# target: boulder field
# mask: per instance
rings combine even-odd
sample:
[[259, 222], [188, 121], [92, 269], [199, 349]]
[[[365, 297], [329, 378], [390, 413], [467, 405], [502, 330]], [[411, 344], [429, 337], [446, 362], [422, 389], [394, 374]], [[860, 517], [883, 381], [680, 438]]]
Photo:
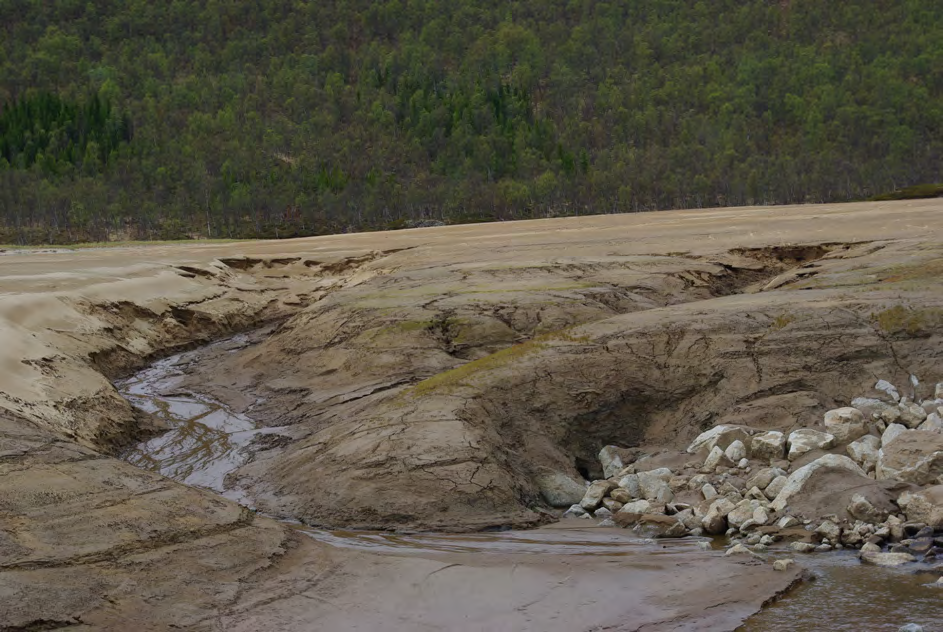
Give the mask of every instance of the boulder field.
[[[453, 531], [532, 527], [584, 512], [651, 536], [728, 533], [749, 553], [783, 540], [811, 548], [861, 546], [862, 558], [881, 563], [936, 554], [939, 505], [943, 353], [943, 201], [689, 211], [436, 228], [272, 242], [131, 247], [61, 253], [0, 252], [0, 629], [86, 626], [117, 629], [218, 628], [230, 616], [279, 627], [250, 613], [297, 588], [308, 590], [328, 576], [341, 594], [337, 552], [328, 554], [270, 516], [322, 527]], [[245, 331], [251, 344], [205, 349], [180, 387], [206, 394], [278, 431], [253, 446], [251, 460], [226, 476], [227, 484], [244, 491], [248, 508], [133, 467], [117, 458], [125, 446], [161, 431], [159, 422], [122, 399], [111, 383], [152, 360]], [[310, 623], [297, 608], [299, 630]], [[364, 574], [376, 567], [359, 557]]]

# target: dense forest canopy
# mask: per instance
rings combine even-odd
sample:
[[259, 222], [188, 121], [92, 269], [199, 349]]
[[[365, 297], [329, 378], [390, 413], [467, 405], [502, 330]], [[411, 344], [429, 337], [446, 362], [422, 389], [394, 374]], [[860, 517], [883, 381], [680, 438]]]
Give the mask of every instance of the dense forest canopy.
[[914, 0], [691, 0], [598, 1], [282, 0], [0, 0], [0, 241], [25, 243], [138, 238], [287, 236], [392, 227], [424, 219], [467, 221], [666, 208], [849, 200], [941, 178], [943, 146], [943, 3]]

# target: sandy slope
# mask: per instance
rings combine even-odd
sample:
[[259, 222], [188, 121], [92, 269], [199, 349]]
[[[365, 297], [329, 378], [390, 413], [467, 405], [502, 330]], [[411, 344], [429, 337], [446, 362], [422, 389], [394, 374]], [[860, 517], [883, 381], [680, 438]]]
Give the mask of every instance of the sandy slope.
[[[374, 597], [376, 578], [428, 573], [429, 564], [328, 551], [211, 495], [140, 472], [106, 454], [149, 427], [113, 390], [109, 379], [141, 366], [151, 357], [266, 323], [281, 323], [273, 335], [192, 375], [192, 383], [233, 402], [262, 399], [261, 422], [292, 427], [291, 442], [263, 451], [238, 476], [267, 511], [325, 524], [467, 528], [543, 521], [534, 475], [545, 469], [590, 473], [594, 451], [607, 442], [670, 445], [717, 421], [734, 419], [782, 429], [862, 392], [879, 375], [903, 381], [912, 371], [928, 382], [941, 380], [943, 202], [934, 201], [657, 213], [440, 228], [271, 242], [143, 247], [44, 254], [0, 255], [0, 559], [0, 627], [76, 623], [118, 629], [173, 625], [204, 627], [223, 620], [248, 630], [282, 620], [286, 629], [335, 620], [319, 599], [297, 600], [275, 612], [268, 606], [290, 578], [315, 583], [328, 577], [348, 610], [367, 630], [393, 606], [358, 612], [354, 604]], [[491, 585], [499, 591], [507, 567], [471, 571], [445, 586]], [[450, 610], [453, 597], [406, 591], [403, 609]], [[789, 579], [746, 568], [743, 578], [765, 594], [780, 589]], [[632, 619], [635, 602], [613, 607], [613, 616], [634, 630], [650, 619]], [[655, 619], [678, 617], [677, 606], [657, 605], [653, 595], [642, 600]], [[627, 588], [608, 579], [590, 586], [615, 596]], [[740, 598], [735, 585], [717, 599]], [[519, 602], [505, 609], [513, 624]]]

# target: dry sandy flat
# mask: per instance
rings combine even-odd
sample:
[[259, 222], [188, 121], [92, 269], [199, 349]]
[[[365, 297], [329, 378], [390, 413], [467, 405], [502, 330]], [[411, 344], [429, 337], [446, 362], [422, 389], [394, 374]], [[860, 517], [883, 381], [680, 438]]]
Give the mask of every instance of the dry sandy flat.
[[[738, 566], [735, 581], [707, 599], [713, 574], [734, 572], [692, 552], [684, 564], [600, 575], [603, 561], [585, 558], [574, 571], [578, 588], [553, 597], [564, 610], [528, 606], [548, 586], [567, 578], [563, 562], [498, 564], [369, 554], [328, 548], [211, 494], [136, 469], [110, 455], [151, 429], [152, 422], [120, 397], [110, 382], [160, 355], [266, 325], [275, 326], [243, 349], [207, 356], [191, 370], [188, 385], [239, 409], [253, 402], [260, 423], [284, 429], [283, 439], [259, 447], [252, 461], [228, 478], [267, 513], [319, 525], [459, 531], [546, 523], [539, 478], [548, 472], [594, 476], [596, 451], [605, 444], [675, 447], [709, 425], [730, 421], [786, 431], [868, 390], [876, 379], [943, 381], [940, 340], [943, 327], [943, 200], [714, 210], [586, 217], [260, 242], [167, 245], [46, 253], [0, 254], [0, 621], [0, 627], [87, 626], [103, 628], [294, 629], [415, 629], [461, 629], [449, 616], [498, 603], [488, 629], [672, 629], [726, 629], [793, 579], [762, 566]], [[463, 564], [437, 574], [430, 590], [414, 588], [441, 566]], [[692, 598], [680, 604], [665, 597], [681, 586]], [[323, 584], [334, 592], [298, 597]], [[680, 618], [675, 627], [641, 627]], [[708, 622], [690, 618], [709, 607]]]

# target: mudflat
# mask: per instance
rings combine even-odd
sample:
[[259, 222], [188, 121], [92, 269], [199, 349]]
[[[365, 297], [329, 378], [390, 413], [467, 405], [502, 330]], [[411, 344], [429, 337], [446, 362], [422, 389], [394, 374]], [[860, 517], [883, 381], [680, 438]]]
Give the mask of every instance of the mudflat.
[[[248, 243], [166, 245], [67, 252], [0, 252], [0, 624], [3, 629], [535, 629], [731, 629], [798, 576], [749, 559], [735, 560], [689, 546], [648, 544], [622, 555], [540, 555], [436, 550], [380, 551], [335, 546], [272, 518], [301, 521], [314, 527], [452, 533], [543, 526], [559, 516], [548, 503], [548, 477], [602, 478], [597, 454], [604, 444], [675, 450], [718, 423], [787, 432], [872, 389], [876, 380], [943, 382], [942, 200], [729, 209], [571, 218]], [[116, 458], [131, 445], [162, 430], [161, 421], [127, 402], [112, 383], [156, 359], [244, 332], [245, 343], [204, 349], [174, 387], [205, 394], [272, 430], [250, 446], [248, 459], [224, 477], [223, 486], [244, 499], [245, 507], [204, 489], [184, 485]]]

